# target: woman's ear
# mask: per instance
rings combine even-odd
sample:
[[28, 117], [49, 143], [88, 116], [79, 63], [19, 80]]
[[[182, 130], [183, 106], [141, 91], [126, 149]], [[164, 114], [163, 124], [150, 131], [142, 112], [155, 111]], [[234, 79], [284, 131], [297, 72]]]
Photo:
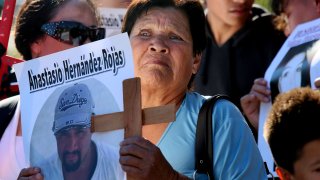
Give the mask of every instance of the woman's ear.
[[196, 74], [200, 66], [201, 60], [201, 54], [196, 54], [198, 55], [195, 55], [192, 68], [192, 73], [195, 74]]
[[280, 167], [276, 167], [276, 171], [278, 175], [281, 180], [291, 180], [291, 176], [292, 176], [290, 172], [285, 169]]
[[36, 58], [39, 57], [41, 53], [41, 48], [42, 50], [41, 45], [42, 45], [41, 41], [41, 38], [38, 39], [32, 43], [30, 47], [32, 58]]

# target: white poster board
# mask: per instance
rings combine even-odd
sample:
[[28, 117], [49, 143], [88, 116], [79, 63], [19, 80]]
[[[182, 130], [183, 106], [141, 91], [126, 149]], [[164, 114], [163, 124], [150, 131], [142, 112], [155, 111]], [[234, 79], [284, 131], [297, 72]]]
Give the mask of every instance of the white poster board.
[[[277, 94], [290, 90], [297, 87], [308, 86], [315, 88], [314, 83], [315, 78], [320, 77], [320, 58], [319, 41], [317, 41], [320, 37], [320, 18], [300, 25], [299, 24], [285, 42], [275, 57], [265, 74], [265, 78], [272, 93], [272, 100], [276, 97]], [[275, 176], [277, 176], [273, 159], [270, 149], [263, 136], [263, 133], [265, 121], [272, 105], [272, 102], [268, 103], [261, 103], [260, 107], [259, 124], [258, 145], [263, 158], [267, 163], [270, 172]]]
[[[53, 127], [58, 99], [64, 90], [73, 86], [80, 84], [85, 84], [88, 88], [93, 100], [95, 115], [106, 114], [123, 111], [123, 107], [122, 80], [133, 77], [133, 57], [129, 39], [127, 33], [123, 33], [112, 37], [94, 42], [70, 49], [14, 65], [20, 91], [21, 108], [22, 130], [26, 160], [32, 165], [38, 165], [53, 155], [57, 153], [57, 145], [56, 138], [53, 132]], [[116, 150], [119, 149], [119, 144], [124, 134], [123, 129], [104, 133], [93, 133], [91, 140], [111, 146]]]

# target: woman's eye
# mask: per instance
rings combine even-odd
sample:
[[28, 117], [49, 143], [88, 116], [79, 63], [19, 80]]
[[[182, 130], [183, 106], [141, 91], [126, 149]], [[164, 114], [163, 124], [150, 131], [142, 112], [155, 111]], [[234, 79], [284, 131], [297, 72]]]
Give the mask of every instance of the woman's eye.
[[169, 38], [173, 40], [184, 40], [182, 38], [176, 35], [170, 35]]
[[287, 77], [289, 73], [288, 71], [284, 71], [282, 75], [282, 77]]
[[139, 34], [141, 35], [139, 36], [148, 37], [150, 36], [150, 33], [146, 31], [141, 31]]

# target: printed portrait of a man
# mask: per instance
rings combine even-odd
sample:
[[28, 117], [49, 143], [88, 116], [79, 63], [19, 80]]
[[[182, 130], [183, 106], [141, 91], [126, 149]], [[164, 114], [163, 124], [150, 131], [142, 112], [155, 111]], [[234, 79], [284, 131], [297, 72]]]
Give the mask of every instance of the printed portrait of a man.
[[[87, 179], [103, 179], [106, 177], [113, 179], [123, 178], [124, 174], [118, 161], [118, 149], [93, 137], [94, 132], [91, 131], [92, 122], [92, 118], [95, 114], [97, 106], [97, 98], [93, 99], [93, 94], [86, 83], [75, 83], [59, 90], [55, 95], [58, 97], [54, 106], [48, 107], [45, 109], [51, 109], [51, 115], [47, 114], [47, 118], [52, 120], [47, 122], [48, 126], [51, 127], [46, 136], [51, 138], [45, 139], [53, 143], [47, 146], [51, 146], [51, 152], [45, 157], [41, 156], [46, 152], [39, 153], [39, 143], [36, 143], [39, 136], [39, 128], [33, 129], [38, 131], [33, 133], [34, 135], [31, 142], [31, 163], [41, 168], [44, 175], [45, 179], [79, 179], [79, 177], [87, 177]], [[108, 99], [111, 106], [117, 106], [109, 95]], [[40, 121], [46, 118], [42, 115], [39, 121]]]

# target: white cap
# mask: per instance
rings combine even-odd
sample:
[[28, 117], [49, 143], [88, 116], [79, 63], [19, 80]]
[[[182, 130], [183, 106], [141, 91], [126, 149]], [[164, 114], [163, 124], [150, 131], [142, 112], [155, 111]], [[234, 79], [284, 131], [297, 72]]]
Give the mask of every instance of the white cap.
[[73, 86], [69, 87], [62, 92], [58, 99], [58, 102], [55, 108], [55, 111], [53, 127], [52, 129], [55, 135], [60, 130], [76, 126], [91, 127], [91, 117], [93, 113], [94, 103], [91, 95], [87, 85], [83, 84], [74, 84]]

